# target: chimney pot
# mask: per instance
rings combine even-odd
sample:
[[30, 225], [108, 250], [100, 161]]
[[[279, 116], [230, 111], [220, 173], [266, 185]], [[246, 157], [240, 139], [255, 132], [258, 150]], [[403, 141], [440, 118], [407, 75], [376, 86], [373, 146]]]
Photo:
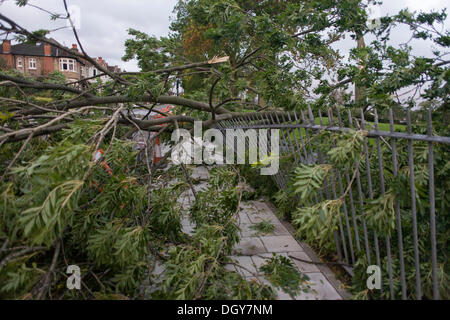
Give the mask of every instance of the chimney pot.
[[77, 44], [72, 44], [72, 49], [78, 51]]

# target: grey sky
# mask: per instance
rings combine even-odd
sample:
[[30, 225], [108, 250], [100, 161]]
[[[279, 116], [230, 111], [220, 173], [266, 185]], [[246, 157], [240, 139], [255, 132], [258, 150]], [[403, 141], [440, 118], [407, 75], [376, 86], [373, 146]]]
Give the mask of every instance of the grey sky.
[[[384, 0], [382, 5], [375, 8], [374, 16], [384, 16], [398, 13], [400, 10], [408, 8], [412, 12], [417, 11], [422, 11], [427, 12], [432, 11], [440, 11], [446, 7], [447, 7], [447, 14], [450, 14], [450, 6], [448, 0]], [[419, 40], [413, 39], [409, 44], [412, 48], [414, 55], [425, 56], [432, 56], [431, 54], [433, 49], [440, 49], [442, 52], [442, 48], [433, 47], [433, 44], [429, 41]], [[410, 40], [411, 34], [409, 27], [405, 25], [395, 27], [391, 34], [391, 44], [395, 46], [405, 43]], [[339, 42], [335, 45], [345, 57], [348, 57], [349, 50], [355, 47], [355, 41], [348, 35], [344, 40]], [[450, 19], [448, 16], [443, 27], [448, 30], [450, 26]], [[366, 36], [365, 40], [367, 44], [374, 40], [374, 37]]]
[[[124, 53], [124, 41], [128, 38], [127, 29], [134, 28], [152, 35], [159, 36], [167, 35], [169, 31], [170, 17], [177, 0], [68, 0], [69, 5], [80, 7], [81, 19], [81, 27], [78, 31], [83, 45], [90, 56], [102, 56], [111, 65], [118, 65], [128, 71], [138, 71], [135, 61], [126, 63], [120, 60]], [[33, 30], [41, 28], [54, 29], [65, 25], [66, 21], [50, 21], [48, 14], [31, 7], [18, 8], [15, 4], [15, 0], [0, 0], [0, 11], [24, 27]], [[394, 13], [403, 8], [407, 7], [413, 10], [422, 10], [441, 9], [449, 3], [445, 0], [385, 0], [380, 10], [381, 14]], [[63, 0], [31, 0], [30, 3], [58, 13], [64, 13]], [[76, 42], [70, 29], [64, 29], [53, 32], [51, 36], [60, 42], [68, 46]], [[431, 49], [422, 43], [418, 45], [416, 53], [425, 55]], [[355, 44], [347, 39], [338, 46], [345, 52]], [[406, 34], [400, 29], [395, 37], [397, 41], [407, 41], [401, 37]]]
[[[152, 35], [159, 36], [167, 35], [169, 31], [169, 17], [178, 0], [68, 0], [68, 6], [79, 6], [81, 15], [81, 27], [78, 31], [83, 47], [90, 56], [101, 56], [111, 65], [118, 65], [128, 71], [138, 71], [137, 66], [135, 62], [126, 63], [120, 60], [124, 53], [124, 42], [128, 38], [127, 29], [134, 28]], [[13, 19], [23, 27], [33, 30], [45, 28], [54, 29], [66, 25], [66, 21], [51, 21], [48, 14], [31, 7], [19, 7], [15, 4], [15, 0], [5, 0], [0, 6], [0, 11], [5, 15]], [[63, 0], [30, 0], [31, 3], [56, 13], [64, 13]], [[50, 36], [68, 46], [76, 42], [71, 30], [63, 29], [53, 32]]]

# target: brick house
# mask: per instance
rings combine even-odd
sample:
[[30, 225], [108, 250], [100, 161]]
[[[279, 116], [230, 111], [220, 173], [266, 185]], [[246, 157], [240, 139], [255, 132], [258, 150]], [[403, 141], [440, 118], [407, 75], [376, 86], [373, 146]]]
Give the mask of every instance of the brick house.
[[[121, 70], [117, 65], [115, 66], [109, 66], [105, 60], [101, 57], [97, 57], [99, 58], [96, 58], [96, 62], [101, 66], [111, 72], [121, 72]], [[93, 65], [89, 65], [87, 68], [87, 77], [91, 77], [95, 76], [100, 73], [99, 72]], [[108, 80], [110, 78], [107, 76], [101, 76], [100, 78], [103, 82]], [[96, 79], [92, 80], [95, 81], [95, 80]]]
[[[44, 77], [55, 71], [59, 71], [66, 76], [66, 80], [75, 81], [90, 77], [98, 74], [98, 70], [91, 64], [87, 61], [78, 57], [70, 52], [78, 52], [77, 44], [73, 44], [71, 49], [67, 48], [67, 52], [47, 43], [39, 43], [35, 45], [25, 43], [12, 45], [10, 40], [4, 40], [0, 49], [0, 67], [8, 69], [14, 69], [25, 75], [40, 77]], [[106, 62], [100, 57], [96, 60], [102, 66], [111, 70]], [[120, 72], [120, 68], [114, 66], [114, 72]], [[50, 42], [57, 43], [55, 39], [50, 39]]]

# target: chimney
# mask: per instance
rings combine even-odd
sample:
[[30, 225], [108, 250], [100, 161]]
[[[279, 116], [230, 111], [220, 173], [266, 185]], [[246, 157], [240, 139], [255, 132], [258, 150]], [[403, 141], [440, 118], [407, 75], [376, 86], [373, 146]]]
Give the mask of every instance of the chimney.
[[72, 44], [72, 50], [77, 51], [78, 51], [77, 44]]
[[51, 56], [51, 48], [50, 44], [46, 43], [44, 43], [44, 55], [47, 56]]
[[4, 54], [11, 53], [11, 41], [9, 40], [4, 40], [2, 44], [2, 49]]

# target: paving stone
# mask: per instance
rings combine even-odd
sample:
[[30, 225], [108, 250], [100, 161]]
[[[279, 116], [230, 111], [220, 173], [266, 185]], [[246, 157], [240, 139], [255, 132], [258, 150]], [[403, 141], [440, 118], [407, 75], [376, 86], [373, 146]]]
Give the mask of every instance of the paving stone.
[[235, 265], [231, 264], [225, 264], [224, 267], [226, 270], [235, 272], [237, 271]]
[[268, 221], [272, 223], [280, 223], [277, 217], [273, 214], [266, 212], [259, 211], [259, 212], [255, 210], [255, 211], [248, 210], [246, 212], [249, 217], [250, 221], [253, 223], [258, 223], [264, 221]]
[[194, 235], [195, 231], [195, 227], [191, 226], [182, 226], [182, 232], [187, 234], [191, 236]]
[[[258, 274], [263, 274], [259, 270], [260, 267], [267, 263], [268, 260], [269, 259], [274, 256], [273, 255], [272, 253], [265, 253], [257, 255], [252, 255], [251, 257], [253, 262], [256, 267], [257, 271], [258, 269]], [[265, 259], [266, 257], [267, 259]]]
[[255, 209], [251, 203], [252, 202], [246, 201], [241, 201], [239, 205], [240, 210], [241, 209], [245, 209], [243, 210], [248, 209], [255, 210]]
[[181, 220], [182, 230], [183, 232], [187, 234], [192, 235], [194, 234], [195, 226], [188, 218], [184, 218]]
[[211, 185], [207, 182], [203, 182], [205, 183], [199, 183], [201, 184], [194, 185], [194, 190], [197, 192], [199, 192], [207, 190], [210, 186]]
[[[277, 296], [277, 300], [294, 300], [291, 296], [280, 289], [276, 288], [266, 279], [262, 276], [258, 276], [257, 279], [261, 283], [272, 287], [274, 291], [276, 296]], [[254, 277], [247, 277], [246, 280], [249, 281], [256, 281], [256, 278]]]
[[144, 299], [152, 299], [152, 293], [160, 289], [162, 285], [162, 281], [165, 270], [165, 268], [161, 262], [157, 261], [156, 261], [153, 269], [151, 273], [151, 280], [149, 283], [148, 278], [144, 280], [144, 284], [142, 285], [140, 289], [140, 293]]
[[158, 276], [163, 274], [165, 270], [164, 266], [161, 262], [157, 261], [156, 260], [154, 267], [152, 271], [152, 275]]
[[180, 196], [177, 200], [177, 202], [181, 204], [182, 203], [184, 203], [187, 199], [188, 201], [187, 197], [182, 197]]
[[266, 236], [260, 238], [269, 252], [280, 252], [299, 251], [303, 251], [303, 250], [296, 240], [291, 236]]
[[284, 235], [286, 236], [290, 236], [290, 234], [286, 228], [280, 223], [276, 223], [275, 225], [274, 223], [275, 228], [272, 234], [276, 236], [280, 236]]
[[185, 198], [193, 199], [195, 198], [193, 193], [191, 189], [189, 187], [188, 189], [182, 192], [179, 197], [182, 198], [187, 197]]
[[195, 199], [193, 194], [191, 190], [189, 190], [182, 193], [177, 200], [177, 201], [184, 210], [188, 210], [192, 205]]
[[240, 233], [240, 234], [242, 238], [255, 236], [257, 232], [257, 231], [251, 228], [254, 224], [250, 223], [241, 223], [239, 226], [241, 230]]
[[290, 235], [289, 233], [284, 226], [278, 223], [274, 223], [270, 222], [274, 227], [274, 231], [270, 233], [263, 233], [251, 227], [257, 225], [253, 223], [241, 223], [240, 227], [241, 229], [241, 237], [263, 236], [273, 236]]
[[184, 200], [180, 202], [179, 201], [179, 206], [182, 211], [188, 211], [190, 207], [189, 201], [188, 200]]
[[236, 245], [234, 249], [238, 254], [247, 255], [253, 255], [262, 253], [266, 253], [267, 251], [262, 242], [258, 237], [249, 237], [247, 238], [242, 238], [240, 242]]
[[[342, 298], [326, 279], [321, 273], [313, 273], [309, 274], [310, 280], [308, 281], [311, 288], [309, 292], [302, 292], [293, 298], [282, 290], [278, 288], [276, 288], [262, 275], [258, 276], [258, 280], [262, 283], [271, 286], [274, 290], [277, 296], [278, 300], [342, 300]], [[248, 281], [256, 280], [255, 276], [250, 276], [246, 277], [247, 282]]]
[[252, 255], [251, 257], [258, 271], [258, 274], [262, 275], [263, 273], [259, 271], [259, 268], [265, 264], [266, 264], [269, 259], [275, 256], [283, 256], [287, 258], [288, 258], [288, 253], [284, 252], [281, 252], [277, 253], [267, 253], [255, 255]]
[[241, 224], [246, 224], [251, 223], [249, 218], [247, 214], [246, 213], [241, 211], [241, 212], [238, 213], [238, 219], [239, 217], [238, 223]]
[[181, 221], [181, 225], [186, 226], [191, 225], [192, 223], [189, 219], [189, 217], [185, 216], [183, 217], [182, 217]]
[[[320, 272], [320, 271], [316, 265], [305, 262], [299, 261], [291, 258], [291, 259], [295, 264], [301, 272], [307, 273], [316, 272]], [[289, 252], [288, 255], [291, 256], [304, 260], [311, 261], [313, 260], [304, 252]]]
[[210, 174], [208, 170], [203, 166], [198, 166], [194, 168], [192, 173], [191, 175], [192, 179], [199, 180], [209, 180], [210, 176]]
[[242, 276], [246, 277], [251, 276], [257, 274], [257, 270], [255, 265], [251, 257], [249, 256], [230, 256], [230, 257], [234, 262], [238, 264], [239, 265], [235, 265], [236, 269]]
[[182, 198], [177, 200], [180, 206], [183, 211], [188, 211], [191, 206], [192, 206], [193, 202], [188, 198]]
[[334, 288], [325, 277], [322, 273], [309, 273], [308, 275], [310, 278], [309, 282], [311, 286], [316, 292], [314, 293], [302, 293], [296, 297], [296, 300], [313, 300], [311, 299], [320, 300], [342, 300], [342, 298]]
[[268, 213], [272, 213], [272, 211], [265, 202], [259, 201], [252, 201], [253, 206], [259, 211], [267, 212]]
[[175, 178], [173, 179], [168, 182], [168, 186], [171, 186], [176, 184], [180, 182], [181, 181], [177, 178]]
[[248, 214], [256, 214], [258, 213], [257, 209], [250, 205], [244, 205], [246, 206], [242, 206], [241, 205], [240, 210]]
[[264, 234], [266, 233], [257, 232], [259, 236], [291, 236], [287, 229], [280, 223], [274, 223], [270, 221], [269, 222], [274, 226], [274, 230], [270, 233]]

